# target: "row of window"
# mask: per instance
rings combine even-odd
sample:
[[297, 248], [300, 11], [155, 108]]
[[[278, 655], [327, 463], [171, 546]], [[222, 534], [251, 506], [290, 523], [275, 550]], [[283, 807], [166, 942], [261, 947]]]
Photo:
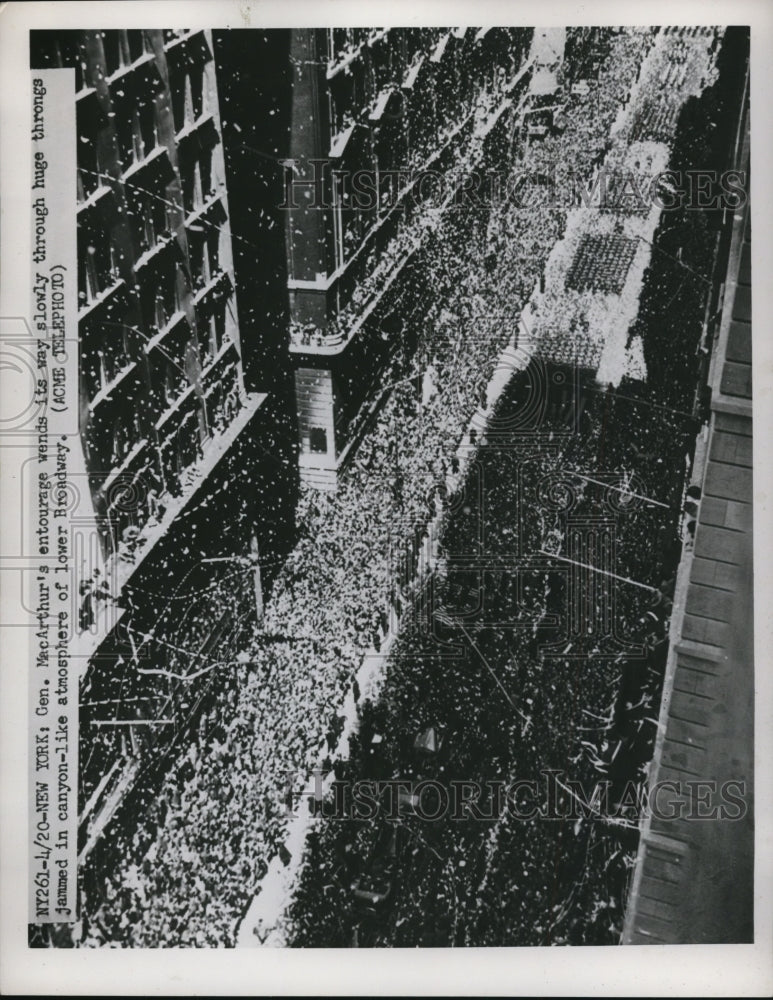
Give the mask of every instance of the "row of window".
[[[164, 488], [168, 490], [179, 478], [202, 454], [202, 447], [211, 436], [226, 429], [242, 405], [236, 369], [232, 368], [214, 387], [204, 400], [200, 400], [182, 415], [172, 431], [167, 433], [161, 448]], [[137, 445], [147, 438], [139, 410], [134, 403], [113, 409], [107, 440], [103, 440], [103, 447], [107, 445], [109, 468], [119, 468]]]
[[[77, 92], [96, 84], [96, 74], [101, 72], [89, 59], [89, 37], [80, 31], [65, 30], [56, 33], [56, 37], [51, 40], [45, 55], [53, 65], [60, 67], [72, 67], [75, 71], [75, 88]], [[126, 30], [107, 30], [95, 33], [101, 43], [102, 55], [102, 71], [109, 78], [118, 71], [131, 65], [151, 51], [145, 31], [134, 29]]]
[[[495, 87], [520, 61], [522, 50], [517, 47], [514, 40], [513, 50], [472, 72], [466, 59], [454, 59], [447, 63], [435, 63], [428, 61], [435, 47], [434, 42], [429, 44], [407, 64], [400, 58], [392, 45], [384, 50], [387, 58], [377, 62], [370, 47], [343, 72], [337, 74], [328, 81], [327, 91], [331, 141], [349, 125], [356, 122], [366, 126], [368, 115], [390, 90], [396, 93], [387, 110], [381, 110], [387, 119], [398, 118], [403, 129], [419, 123], [428, 131], [441, 115], [445, 121], [457, 117], [480, 86]], [[421, 69], [421, 83], [408, 98], [400, 92], [410, 66], [415, 67], [422, 56], [425, 61]]]
[[[166, 410], [189, 384], [185, 379], [186, 364], [193, 362], [188, 356], [189, 345], [193, 345], [199, 367], [203, 372], [211, 365], [228, 340], [227, 327], [228, 299], [222, 299], [197, 317], [195, 338], [192, 337], [187, 323], [180, 312], [169, 316], [161, 296], [154, 301], [158, 331], [162, 334], [162, 341], [152, 353], [153, 365], [152, 385], [159, 405]], [[82, 370], [85, 383], [84, 388], [87, 397], [91, 402], [124, 371], [152, 339], [140, 334], [141, 346], [130, 351], [129, 343], [138, 344], [138, 329], [131, 324], [124, 325], [118, 320], [109, 320], [100, 324], [97, 345], [85, 341], [82, 350]], [[91, 335], [88, 340], [94, 340], [96, 335]]]
[[329, 28], [327, 32], [327, 61], [332, 65], [348, 52], [367, 42], [367, 38], [371, 35], [372, 29], [364, 28]]
[[[378, 129], [373, 130], [366, 118], [352, 136], [345, 157], [346, 167], [342, 172], [343, 180], [334, 180], [332, 196], [334, 267], [340, 268], [358, 248], [367, 228], [374, 222], [378, 212], [388, 210], [404, 185], [395, 172], [424, 167], [439, 147], [439, 140], [471, 110], [474, 97], [484, 91], [497, 91], [525, 51], [514, 47], [512, 52], [494, 60], [474, 78], [471, 74], [465, 77], [458, 62], [442, 74], [436, 70], [426, 75], [416, 93], [409, 96], [397, 93]], [[337, 76], [329, 82], [328, 95], [333, 131], [345, 120], [353, 120], [350, 111], [342, 112], [337, 108], [350, 108], [356, 103], [358, 71], [339, 75], [345, 82], [339, 85]], [[367, 190], [354, 194], [350, 180], [356, 171], [359, 175], [361, 188], [367, 184]], [[367, 60], [356, 60], [355, 64], [366, 65]], [[449, 73], [456, 82], [449, 87]]]
[[[189, 389], [191, 382], [186, 372], [188, 336], [187, 329], [184, 338], [175, 345], [169, 345], [170, 350], [156, 351], [152, 354], [151, 393], [140, 405], [139, 397], [143, 392], [137, 372], [130, 372], [131, 359], [126, 348], [127, 331], [119, 329], [109, 329], [95, 352], [83, 350], [81, 368], [85, 390], [93, 400], [99, 391], [114, 383], [122, 372], [125, 380], [118, 386], [107, 416], [100, 415], [89, 436], [89, 457], [95, 468], [118, 468], [139, 441], [151, 435], [150, 424], [154, 423]], [[227, 384], [219, 373], [207, 392], [205, 419], [202, 424], [207, 434], [223, 430], [240, 404], [234, 369]], [[200, 361], [205, 368], [225, 343], [225, 303], [200, 325], [198, 332], [198, 348]], [[192, 460], [186, 451], [175, 464], [178, 471]], [[202, 404], [198, 394], [193, 402], [194, 408]]]
[[[233, 369], [227, 378], [207, 396], [204, 412], [196, 407], [184, 414], [177, 425], [165, 438], [158, 449], [139, 449], [131, 471], [127, 471], [137, 485], [133, 495], [137, 502], [127, 505], [121, 487], [124, 476], [105, 495], [108, 505], [104, 512], [108, 519], [110, 548], [113, 552], [118, 551], [127, 526], [142, 527], [151, 517], [161, 519], [164, 509], [164, 494], [177, 495], [186, 486], [190, 468], [203, 455], [208, 439], [223, 432], [232, 422], [242, 403]], [[113, 469], [120, 467], [143, 437], [136, 415], [127, 410], [116, 414], [107, 439], [107, 448], [110, 452]]]
[[[334, 73], [328, 80], [329, 118], [332, 137], [337, 135], [351, 123], [363, 119], [387, 89], [399, 90], [421, 58], [429, 61], [444, 33], [439, 30], [427, 29], [412, 33], [394, 29], [373, 43], [362, 47], [357, 56], [345, 65], [344, 69]], [[434, 107], [436, 92], [442, 95], [442, 103], [450, 115], [458, 113], [459, 107], [472, 96], [473, 90], [487, 74], [493, 84], [497, 69], [496, 61], [492, 60], [489, 68], [469, 64], [474, 57], [469, 48], [464, 48], [461, 58], [431, 63], [432, 72], [424, 77], [422, 89], [431, 91], [428, 102]], [[502, 67], [510, 70], [521, 57], [517, 38], [513, 35], [513, 48], [510, 59], [503, 58]]]
[[[92, 303], [111, 287], [120, 276], [121, 254], [111, 243], [110, 234], [100, 223], [87, 229], [84, 224], [79, 229], [79, 298], [81, 306]], [[152, 250], [164, 239], [169, 239], [177, 223], [178, 207], [165, 191], [153, 192], [140, 186], [128, 201], [129, 211], [127, 216], [135, 259]], [[181, 171], [182, 193], [182, 212], [185, 217], [202, 208], [217, 193], [212, 187], [212, 151], [204, 149], [199, 160], [184, 165]], [[220, 266], [219, 256], [220, 228], [204, 223], [200, 227], [192, 226], [187, 230], [192, 275], [201, 285], [207, 283]], [[92, 178], [88, 167], [79, 167], [79, 194], [84, 195]]]
[[[374, 224], [379, 216], [387, 213], [400, 197], [411, 177], [410, 167], [423, 168], [440, 147], [440, 130], [430, 125], [426, 119], [420, 119], [421, 129], [398, 128], [382, 133], [373, 143], [370, 135], [356, 157], [352, 155], [347, 169], [333, 173], [331, 196], [333, 240], [335, 267], [339, 268], [355, 253], [370, 226]], [[423, 187], [425, 196], [439, 189], [430, 185], [431, 174]]]
[[400, 62], [403, 67], [407, 66], [418, 51], [434, 46], [444, 30], [439, 28], [378, 29], [368, 28], [327, 28], [327, 62], [333, 72], [352, 54], [356, 53], [358, 57], [368, 57], [370, 53], [383, 53], [386, 58]]
[[[221, 229], [207, 220], [224, 218], [222, 210], [188, 222], [185, 258], [174, 234], [187, 217], [213, 203], [213, 146], [219, 140], [210, 115], [206, 63], [212, 59], [205, 41], [191, 49], [170, 46], [177, 33], [166, 31], [168, 86], [164, 88], [165, 67], [156, 65], [152, 49], [161, 50], [154, 32], [124, 31], [47, 33], [40, 43], [40, 63], [76, 68], [78, 157], [77, 198], [82, 207], [78, 215], [78, 293], [81, 307], [94, 306], [80, 324], [80, 367], [84, 396], [94, 405], [85, 440], [90, 468], [100, 471], [122, 466], [132, 452], [142, 461], [140, 445], [144, 440], [159, 444], [159, 493], [169, 490], [200, 453], [208, 437], [225, 427], [241, 404], [238, 355], [228, 347], [230, 297], [226, 280], [221, 281]], [[177, 136], [180, 183], [175, 180], [166, 147]], [[109, 82], [110, 105], [90, 89], [104, 78]], [[204, 395], [189, 388], [200, 372]], [[159, 422], [164, 430], [165, 441], [153, 429]], [[195, 324], [191, 324], [191, 302], [195, 303]]]
[[[84, 201], [100, 187], [108, 183], [111, 164], [115, 162], [116, 152], [123, 174], [147, 159], [161, 143], [160, 121], [163, 114], [163, 97], [150, 89], [127, 100], [124, 90], [114, 95], [114, 106], [107, 129], [96, 102], [78, 101], [78, 201]], [[209, 113], [203, 67], [199, 65], [171, 73], [170, 85], [173, 125], [177, 135]], [[201, 176], [194, 182], [193, 164], [186, 164], [188, 177], [186, 210], [190, 211], [195, 201], [201, 202], [201, 186], [206, 192], [210, 185], [211, 166], [206, 162], [199, 169]], [[205, 149], [203, 158], [210, 160], [211, 152]], [[198, 183], [198, 200], [194, 192]]]
[[149, 51], [145, 31], [137, 29], [107, 30], [100, 32], [104, 56], [106, 76], [110, 77], [119, 70], [133, 64]]
[[335, 73], [328, 82], [328, 87], [331, 130], [333, 135], [338, 134], [351, 121], [359, 119], [375, 102], [382, 91], [388, 87], [399, 87], [402, 83], [406, 73], [421, 51], [428, 56], [434, 46], [434, 34], [422, 33], [413, 45], [407, 45], [404, 34], [394, 30], [371, 46], [364, 46], [356, 59], [352, 60], [343, 71]]

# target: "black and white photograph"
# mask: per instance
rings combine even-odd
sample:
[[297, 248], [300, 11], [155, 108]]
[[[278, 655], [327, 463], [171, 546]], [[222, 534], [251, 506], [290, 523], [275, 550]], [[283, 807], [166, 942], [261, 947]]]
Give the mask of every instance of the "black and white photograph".
[[24, 50], [28, 147], [20, 158], [30, 230], [22, 315], [3, 306], [3, 365], [29, 386], [27, 402], [5, 407], [2, 444], [18, 465], [19, 519], [3, 538], [4, 584], [18, 608], [2, 620], [27, 646], [16, 712], [27, 734], [16, 808], [24, 815], [24, 931], [31, 964], [40, 949], [338, 950], [337, 963], [359, 950], [448, 950], [596, 946], [755, 945], [761, 843], [755, 835], [755, 667], [755, 636], [768, 612], [759, 602], [758, 477], [752, 446], [758, 355], [752, 332], [752, 217], [761, 230], [751, 169], [752, 29], [748, 23], [669, 23], [593, 23], [593, 13], [540, 27], [540, 5], [513, 5], [510, 26], [467, 5], [465, 26], [412, 22], [381, 28], [372, 4], [346, 25], [276, 27], [254, 5], [230, 23], [176, 6], [165, 27], [162, 4], [132, 4], [131, 17], [86, 3], [68, 28], [38, 21], [16, 40]]

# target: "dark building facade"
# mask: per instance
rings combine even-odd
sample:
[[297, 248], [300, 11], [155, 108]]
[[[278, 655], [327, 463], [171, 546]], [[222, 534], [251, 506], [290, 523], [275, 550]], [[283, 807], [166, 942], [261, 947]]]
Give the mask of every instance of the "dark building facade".
[[355, 439], [363, 403], [376, 392], [386, 357], [403, 347], [432, 292], [432, 278], [421, 263], [429, 201], [437, 214], [458, 203], [447, 189], [483, 163], [470, 156], [476, 141], [486, 134], [486, 115], [498, 118], [529, 80], [525, 67], [532, 29], [336, 29], [297, 29], [290, 32], [291, 98], [284, 206], [291, 350], [297, 406], [301, 478], [310, 484], [330, 488]]
[[[78, 139], [77, 222], [79, 295], [80, 455], [76, 457], [78, 505], [71, 520], [77, 535], [80, 632], [72, 652], [80, 663], [81, 849], [87, 853], [110, 814], [109, 801], [118, 802], [151, 750], [156, 762], [194, 720], [218, 674], [209, 664], [225, 669], [260, 615], [267, 576], [260, 566], [285, 538], [292, 513], [292, 451], [279, 398], [245, 378], [245, 339], [235, 293], [233, 245], [221, 130], [221, 105], [210, 31], [108, 30], [31, 33], [31, 66], [74, 68]], [[283, 344], [274, 346], [274, 354], [287, 354]], [[257, 337], [253, 321], [246, 336]]]

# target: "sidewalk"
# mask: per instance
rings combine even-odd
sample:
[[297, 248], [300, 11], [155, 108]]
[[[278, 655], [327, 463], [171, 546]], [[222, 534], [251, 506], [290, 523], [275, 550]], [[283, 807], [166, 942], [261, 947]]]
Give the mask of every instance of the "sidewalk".
[[[649, 820], [643, 828], [622, 940], [623, 944], [666, 943], [740, 943], [753, 941], [754, 832], [753, 805], [754, 723], [751, 338], [751, 227], [748, 207], [735, 215], [719, 334], [710, 376], [712, 402], [704, 471], [694, 549], [683, 554], [675, 597], [672, 638], [650, 783], [678, 782], [693, 818]], [[737, 782], [733, 793], [746, 806], [740, 819], [699, 818], [701, 809], [686, 782]]]

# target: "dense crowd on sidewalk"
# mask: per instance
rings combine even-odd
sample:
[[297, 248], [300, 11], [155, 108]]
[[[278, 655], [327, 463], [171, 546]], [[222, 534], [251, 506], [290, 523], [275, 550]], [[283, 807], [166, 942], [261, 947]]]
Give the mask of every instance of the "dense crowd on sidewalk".
[[[505, 211], [471, 234], [465, 258], [459, 257], [459, 220], [451, 219], [429, 237], [438, 296], [426, 317], [423, 335], [409, 366], [395, 369], [395, 382], [336, 494], [303, 493], [298, 513], [302, 538], [278, 577], [253, 644], [230, 668], [194, 739], [123, 844], [123, 863], [111, 871], [89, 873], [79, 944], [128, 946], [226, 946], [234, 943], [237, 926], [272, 856], [281, 851], [286, 822], [283, 790], [288, 777], [303, 776], [335, 746], [339, 707], [368, 648], [380, 647], [391, 610], [400, 604], [393, 552], [434, 517], [458, 469], [457, 448], [491, 378], [498, 354], [516, 332], [517, 317], [539, 282], [547, 258], [563, 229], [566, 211], [559, 205], [524, 206]], [[514, 170], [533, 173], [552, 164], [587, 176], [635, 79], [637, 68], [652, 41], [652, 31], [636, 29], [617, 35], [588, 100], [577, 103], [563, 133], [516, 150]], [[486, 704], [478, 678], [464, 694], [472, 730], [486, 726]], [[548, 697], [543, 677], [519, 678], [535, 699]], [[657, 449], [642, 417], [639, 448]], [[433, 371], [430, 393], [410, 375]], [[641, 614], [640, 602], [626, 610], [635, 626]], [[522, 734], [523, 718], [512, 721], [512, 735]], [[500, 319], [506, 302], [509, 319]]]

